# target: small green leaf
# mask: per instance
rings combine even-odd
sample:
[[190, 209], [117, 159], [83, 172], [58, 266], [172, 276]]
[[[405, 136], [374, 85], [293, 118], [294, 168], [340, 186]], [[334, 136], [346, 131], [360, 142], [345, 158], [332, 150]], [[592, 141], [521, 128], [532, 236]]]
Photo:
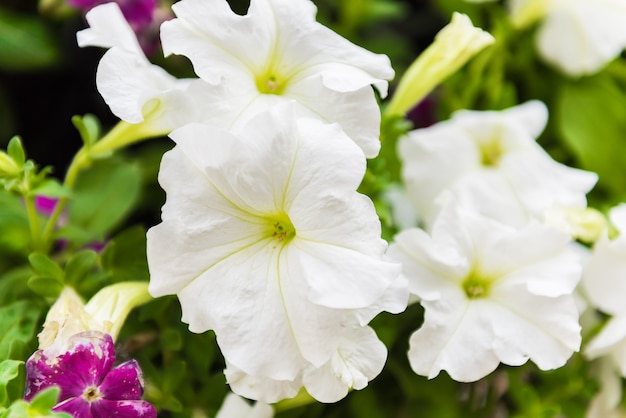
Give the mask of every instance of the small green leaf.
[[66, 188], [61, 185], [60, 182], [54, 179], [48, 178], [39, 184], [33, 189], [28, 193], [32, 196], [37, 196], [37, 195], [50, 197], [55, 198], [65, 197], [67, 198], [71, 197], [71, 192]]
[[91, 272], [97, 260], [98, 254], [92, 250], [84, 250], [74, 255], [67, 263], [65, 271], [65, 282], [68, 284], [77, 284]]
[[94, 144], [99, 138], [101, 129], [100, 123], [96, 116], [91, 114], [87, 114], [82, 117], [78, 115], [72, 117], [72, 122], [78, 131], [86, 147], [88, 148]]
[[0, 406], [6, 405], [8, 397], [7, 392], [7, 384], [18, 376], [19, 372], [19, 368], [23, 363], [22, 361], [12, 360], [3, 360], [5, 361], [0, 362]]
[[64, 274], [63, 269], [52, 260], [44, 254], [35, 252], [29, 255], [29, 261], [32, 267], [36, 274], [43, 277], [47, 277], [56, 279], [59, 283], [63, 284]]
[[39, 295], [44, 297], [57, 298], [60, 294], [64, 286], [61, 282], [54, 278], [37, 276], [33, 276], [28, 280], [27, 284], [30, 289], [35, 293]]
[[25, 152], [20, 139], [19, 136], [14, 136], [10, 141], [7, 148], [7, 152], [9, 156], [13, 159], [16, 164], [21, 167], [25, 164], [26, 159]]
[[27, 356], [27, 353], [23, 352], [24, 346], [19, 346], [19, 342], [25, 344], [30, 343], [34, 337], [41, 311], [41, 307], [33, 303], [24, 301], [17, 301], [7, 305], [0, 307], [0, 361], [7, 359], [11, 355]]
[[48, 413], [56, 404], [61, 390], [57, 387], [51, 387], [40, 391], [32, 400], [30, 410], [36, 412], [43, 414]]

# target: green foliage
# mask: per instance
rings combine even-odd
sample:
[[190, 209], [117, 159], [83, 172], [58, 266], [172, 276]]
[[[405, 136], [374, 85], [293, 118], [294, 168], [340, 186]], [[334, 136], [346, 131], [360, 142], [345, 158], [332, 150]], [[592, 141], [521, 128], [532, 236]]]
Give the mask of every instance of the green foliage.
[[615, 151], [623, 149], [626, 144], [626, 118], [624, 118], [624, 103], [626, 103], [626, 92], [613, 80], [605, 74], [564, 84], [558, 95], [558, 110], [556, 115], [559, 131], [565, 143], [575, 154], [582, 168], [596, 172], [599, 176], [598, 188], [614, 196], [611, 200], [618, 202], [626, 198], [626, 154]]
[[100, 138], [101, 131], [100, 123], [96, 116], [89, 114], [82, 116], [76, 116], [72, 117], [72, 122], [78, 131], [87, 150]]
[[68, 413], [59, 413], [51, 411], [57, 401], [60, 391], [57, 387], [52, 387], [43, 390], [34, 397], [30, 403], [23, 400], [16, 400], [8, 409], [4, 410], [0, 406], [0, 418], [72, 418]]
[[34, 70], [49, 67], [58, 63], [60, 56], [60, 52], [52, 32], [45, 22], [35, 17], [14, 13], [0, 7], [0, 68], [6, 70]]
[[123, 162], [107, 160], [97, 163], [81, 174], [73, 190], [74, 196], [69, 205], [68, 216], [68, 225], [60, 231], [60, 235], [67, 238], [75, 245], [84, 245], [92, 241], [102, 241], [111, 230], [122, 222], [138, 199], [140, 190], [140, 175], [137, 166]]
[[144, 227], [136, 226], [123, 231], [110, 240], [102, 253], [102, 265], [105, 270], [110, 272], [114, 281], [137, 280], [147, 280], [149, 276], [146, 254], [146, 236]]
[[0, 307], [0, 361], [8, 359], [23, 359], [28, 353], [28, 349], [32, 349], [32, 345], [39, 319], [41, 315], [42, 307], [32, 302], [23, 300], [19, 300]]

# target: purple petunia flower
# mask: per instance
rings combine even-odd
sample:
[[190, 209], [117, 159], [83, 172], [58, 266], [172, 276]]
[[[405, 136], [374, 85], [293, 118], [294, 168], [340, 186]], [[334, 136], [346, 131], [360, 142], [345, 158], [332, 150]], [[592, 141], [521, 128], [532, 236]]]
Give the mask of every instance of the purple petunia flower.
[[29, 402], [39, 391], [52, 386], [58, 386], [60, 390], [59, 402], [52, 410], [59, 412], [67, 412], [75, 418], [109, 418], [113, 416], [123, 418], [156, 418], [156, 410], [149, 402], [141, 400], [143, 392], [142, 372], [136, 360], [131, 360], [114, 367], [115, 355], [113, 340], [110, 335], [95, 331], [87, 331], [75, 335], [69, 339], [70, 350], [54, 358], [48, 358], [42, 349], [35, 352], [26, 363], [27, 376], [24, 398]]

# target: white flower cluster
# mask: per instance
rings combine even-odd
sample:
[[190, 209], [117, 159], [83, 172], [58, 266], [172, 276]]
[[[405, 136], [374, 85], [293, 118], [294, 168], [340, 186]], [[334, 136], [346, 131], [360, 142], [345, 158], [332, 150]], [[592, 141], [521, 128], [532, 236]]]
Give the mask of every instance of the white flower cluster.
[[315, 21], [316, 7], [308, 0], [252, 0], [247, 15], [235, 15], [224, 0], [183, 0], [172, 6], [177, 18], [162, 24], [161, 36], [165, 54], [178, 53], [189, 58], [199, 79], [178, 80], [147, 61], [115, 3], [94, 8], [87, 17], [91, 27], [79, 33], [79, 44], [109, 47], [98, 68], [97, 87], [115, 114], [128, 123], [146, 122], [156, 132], [169, 133], [176, 146], [163, 157], [158, 179], [168, 195], [162, 210], [162, 222], [148, 231], [148, 260], [151, 277], [149, 289], [153, 296], [178, 295], [184, 320], [192, 332], [214, 331], [227, 364], [226, 377], [234, 393], [269, 403], [295, 396], [302, 387], [321, 402], [336, 402], [353, 389], [363, 389], [382, 369], [388, 351], [367, 323], [381, 311], [398, 312], [405, 310], [409, 293], [397, 264], [382, 259], [388, 243], [381, 239], [381, 225], [370, 199], [356, 191], [365, 174], [366, 158], [378, 155], [380, 115], [373, 85], [384, 98], [393, 71], [388, 58], [358, 47]]
[[432, 378], [445, 369], [455, 380], [467, 382], [478, 380], [493, 371], [499, 364], [520, 365], [531, 359], [543, 370], [561, 367], [582, 342], [574, 294], [582, 269], [580, 258], [572, 248], [570, 235], [544, 222], [548, 213], [585, 208], [585, 195], [596, 183], [596, 175], [566, 167], [552, 160], [535, 141], [547, 122], [547, 109], [541, 102], [529, 102], [500, 112], [459, 111], [449, 120], [430, 127], [413, 131], [400, 140], [398, 148], [408, 200], [414, 204], [424, 229], [410, 228], [399, 233], [389, 250], [389, 257], [403, 263], [403, 275], [407, 277], [411, 293], [419, 299], [425, 311], [424, 324], [411, 336], [409, 356], [411, 365], [416, 373]]

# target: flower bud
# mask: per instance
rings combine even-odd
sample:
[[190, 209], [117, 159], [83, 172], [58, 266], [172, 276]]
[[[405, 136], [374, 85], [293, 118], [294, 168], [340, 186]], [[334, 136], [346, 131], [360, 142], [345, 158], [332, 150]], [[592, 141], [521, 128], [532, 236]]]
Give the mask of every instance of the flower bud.
[[20, 168], [10, 156], [4, 152], [0, 151], [0, 178], [12, 178], [17, 176], [20, 172]]
[[411, 65], [402, 78], [390, 103], [385, 112], [387, 116], [402, 115], [425, 97], [433, 88], [460, 68], [472, 57], [487, 46], [495, 42], [493, 36], [487, 32], [473, 26], [469, 16], [455, 12], [450, 23], [446, 26], [436, 35], [435, 40]]

